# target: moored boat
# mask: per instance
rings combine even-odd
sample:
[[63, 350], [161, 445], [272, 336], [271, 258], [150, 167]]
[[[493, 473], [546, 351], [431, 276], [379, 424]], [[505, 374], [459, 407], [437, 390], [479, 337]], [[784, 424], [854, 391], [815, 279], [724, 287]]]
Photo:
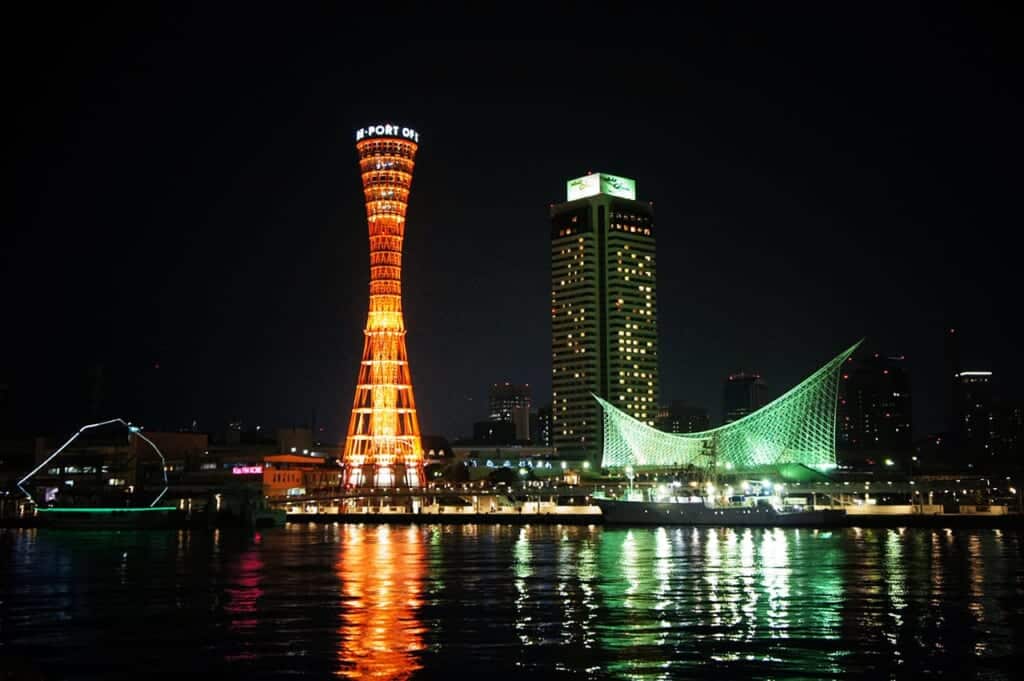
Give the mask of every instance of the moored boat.
[[41, 526], [62, 529], [141, 529], [174, 527], [178, 509], [172, 507], [105, 507], [101, 508], [83, 507], [58, 507], [56, 508], [41, 508], [37, 510]]
[[793, 509], [777, 508], [771, 504], [733, 505], [714, 506], [701, 499], [694, 501], [653, 501], [606, 499], [595, 498], [592, 502], [601, 509], [604, 522], [610, 524], [641, 525], [696, 525], [719, 526], [811, 526], [820, 527], [841, 525], [845, 523], [845, 511], [830, 509]]

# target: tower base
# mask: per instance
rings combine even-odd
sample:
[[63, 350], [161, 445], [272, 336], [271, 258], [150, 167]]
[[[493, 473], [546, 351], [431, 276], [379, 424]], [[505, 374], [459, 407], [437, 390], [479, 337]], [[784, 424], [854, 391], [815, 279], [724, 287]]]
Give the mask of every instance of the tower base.
[[423, 470], [422, 465], [397, 463], [392, 466], [381, 466], [374, 464], [366, 464], [349, 470], [346, 476], [347, 484], [354, 487], [367, 488], [415, 488], [424, 486]]

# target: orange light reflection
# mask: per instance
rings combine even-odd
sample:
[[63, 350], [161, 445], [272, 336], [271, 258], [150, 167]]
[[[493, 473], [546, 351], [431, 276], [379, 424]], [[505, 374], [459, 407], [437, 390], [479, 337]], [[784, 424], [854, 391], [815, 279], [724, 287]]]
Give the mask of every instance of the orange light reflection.
[[336, 569], [341, 585], [343, 599], [339, 637], [339, 676], [357, 679], [406, 679], [422, 666], [416, 653], [424, 649], [423, 634], [425, 630], [418, 618], [417, 609], [420, 605], [425, 571], [425, 546], [416, 528], [394, 529], [385, 525], [374, 527], [347, 525], [341, 535], [341, 553]]

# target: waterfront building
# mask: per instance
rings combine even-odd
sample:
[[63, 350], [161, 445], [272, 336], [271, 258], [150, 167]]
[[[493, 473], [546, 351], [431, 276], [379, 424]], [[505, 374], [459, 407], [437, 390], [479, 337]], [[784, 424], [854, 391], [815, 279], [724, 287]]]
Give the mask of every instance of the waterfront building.
[[602, 467], [662, 467], [679, 468], [689, 466], [704, 468], [712, 465], [730, 471], [748, 471], [770, 466], [794, 464], [821, 469], [835, 468], [836, 418], [836, 403], [842, 365], [860, 344], [859, 342], [833, 359], [793, 389], [739, 421], [701, 432], [672, 434], [660, 431], [618, 408], [608, 400], [597, 398], [604, 415], [604, 441]]
[[728, 375], [724, 383], [723, 394], [723, 422], [727, 424], [738, 420], [764, 406], [768, 401], [768, 386], [759, 373], [740, 371], [735, 373]]
[[306, 495], [309, 491], [329, 487], [338, 487], [341, 483], [341, 474], [336, 466], [327, 466], [324, 458], [291, 454], [279, 454], [264, 457], [262, 466], [235, 467], [232, 473], [243, 478], [250, 476], [259, 476], [262, 481], [262, 491], [264, 496], [274, 498]]
[[552, 439], [561, 458], [597, 460], [601, 444], [601, 412], [591, 395], [599, 395], [635, 419], [652, 426], [658, 413], [658, 352], [656, 302], [656, 268], [653, 206], [636, 199], [636, 181], [598, 172], [568, 181], [566, 202], [551, 206]]
[[538, 461], [547, 461], [553, 459], [556, 455], [554, 448], [525, 445], [496, 445], [485, 443], [457, 443], [451, 448], [456, 461], [463, 461], [473, 465], [486, 466], [489, 461], [492, 467], [505, 465], [507, 461], [509, 466], [533, 465]]
[[406, 225], [406, 214], [419, 135], [410, 128], [387, 124], [358, 129], [356, 137], [368, 221], [370, 261], [369, 305], [363, 352], [344, 452], [347, 483], [356, 486], [418, 486], [422, 484], [423, 455], [406, 346], [406, 332], [402, 309], [401, 280], [402, 249]]

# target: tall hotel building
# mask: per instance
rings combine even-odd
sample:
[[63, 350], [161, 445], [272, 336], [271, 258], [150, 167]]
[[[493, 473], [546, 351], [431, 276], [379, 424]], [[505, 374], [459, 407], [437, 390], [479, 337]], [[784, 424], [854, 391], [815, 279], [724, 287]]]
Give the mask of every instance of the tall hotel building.
[[636, 200], [635, 180], [598, 173], [568, 181], [566, 202], [551, 206], [552, 290], [552, 439], [560, 457], [599, 461], [602, 435], [601, 410], [591, 394], [599, 395], [646, 424], [653, 425], [658, 414], [658, 354], [655, 282], [656, 263], [652, 205]]

